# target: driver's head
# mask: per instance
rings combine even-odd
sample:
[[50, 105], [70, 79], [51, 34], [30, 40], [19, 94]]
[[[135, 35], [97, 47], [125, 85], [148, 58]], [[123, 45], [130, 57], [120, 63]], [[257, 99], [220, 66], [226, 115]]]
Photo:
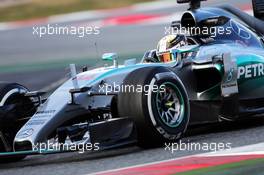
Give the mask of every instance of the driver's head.
[[174, 60], [173, 55], [170, 54], [170, 49], [176, 48], [174, 49], [176, 49], [183, 46], [187, 45], [187, 40], [185, 36], [183, 35], [168, 35], [164, 37], [159, 41], [157, 48], [157, 55], [159, 59], [160, 62], [169, 62]]

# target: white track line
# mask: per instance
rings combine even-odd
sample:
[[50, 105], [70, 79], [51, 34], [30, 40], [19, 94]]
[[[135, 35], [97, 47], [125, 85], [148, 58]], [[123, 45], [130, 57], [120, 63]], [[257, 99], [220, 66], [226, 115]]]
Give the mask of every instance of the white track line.
[[264, 154], [264, 146], [263, 148], [264, 143], [260, 143], [256, 144], [248, 145], [244, 146], [232, 148], [231, 150], [225, 150], [217, 152], [212, 152], [203, 154], [203, 156], [219, 156], [236, 155], [251, 155]]
[[9, 27], [8, 23], [0, 23], [0, 31], [3, 30], [8, 30], [9, 28]]

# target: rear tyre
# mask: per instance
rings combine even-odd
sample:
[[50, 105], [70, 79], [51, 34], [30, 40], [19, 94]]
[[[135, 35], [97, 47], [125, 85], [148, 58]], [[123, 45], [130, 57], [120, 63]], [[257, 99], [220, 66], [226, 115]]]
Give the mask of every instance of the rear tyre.
[[147, 91], [139, 92], [140, 91], [126, 92], [121, 92], [118, 96], [118, 112], [120, 117], [129, 117], [134, 119], [137, 128], [138, 138], [138, 145], [145, 148], [159, 146], [165, 142], [172, 142], [177, 140], [182, 137], [189, 123], [190, 109], [187, 93], [180, 79], [170, 70], [164, 67], [150, 67], [148, 68], [142, 68], [130, 73], [124, 80], [123, 86], [147, 87]]
[[[25, 97], [24, 94], [29, 90], [23, 86], [16, 83], [12, 83], [0, 82], [0, 153], [9, 152], [13, 152], [13, 142], [16, 135], [20, 128], [25, 124], [28, 119], [28, 117], [32, 115], [35, 111], [35, 107], [33, 103], [29, 97]], [[18, 161], [25, 158], [27, 156], [8, 156], [2, 157], [1, 155], [0, 163]]]

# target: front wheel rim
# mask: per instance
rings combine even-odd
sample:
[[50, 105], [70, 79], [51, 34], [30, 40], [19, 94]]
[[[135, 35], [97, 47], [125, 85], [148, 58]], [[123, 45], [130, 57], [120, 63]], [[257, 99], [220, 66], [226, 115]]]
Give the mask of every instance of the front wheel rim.
[[170, 82], [166, 82], [162, 84], [161, 84], [155, 98], [158, 114], [162, 122], [166, 125], [170, 127], [174, 128], [179, 126], [183, 120], [184, 116], [184, 100], [182, 95], [180, 91], [176, 85]]

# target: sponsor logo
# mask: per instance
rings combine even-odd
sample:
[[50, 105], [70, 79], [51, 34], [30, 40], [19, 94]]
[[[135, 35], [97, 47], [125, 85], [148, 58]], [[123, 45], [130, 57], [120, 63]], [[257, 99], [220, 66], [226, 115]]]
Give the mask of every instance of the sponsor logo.
[[247, 78], [252, 78], [264, 76], [264, 64], [262, 63], [256, 63], [258, 64], [254, 64], [243, 66], [238, 67], [238, 79], [244, 78], [249, 79]]
[[251, 38], [251, 34], [240, 24], [232, 20], [230, 20], [230, 24], [232, 28], [232, 29], [240, 38], [247, 39], [247, 40]]
[[34, 131], [34, 129], [32, 128], [24, 130], [22, 130], [22, 131], [18, 133], [17, 138], [26, 138], [32, 135]]

